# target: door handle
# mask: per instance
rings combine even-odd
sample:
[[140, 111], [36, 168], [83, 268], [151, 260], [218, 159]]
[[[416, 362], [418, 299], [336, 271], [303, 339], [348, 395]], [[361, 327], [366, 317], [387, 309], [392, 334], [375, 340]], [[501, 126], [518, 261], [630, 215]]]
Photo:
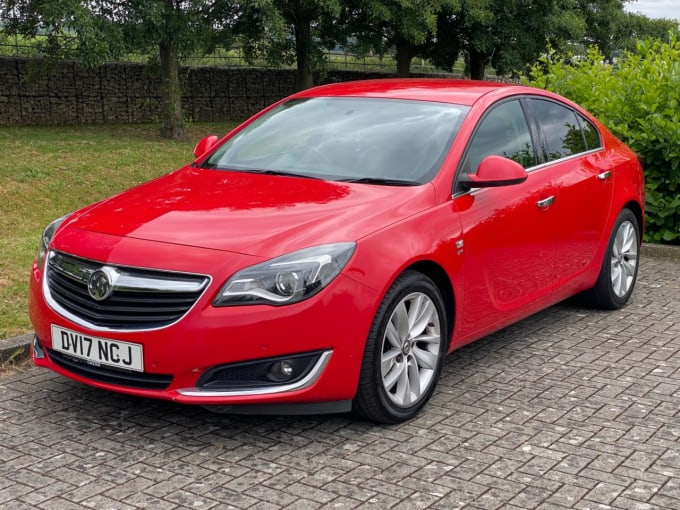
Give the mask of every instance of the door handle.
[[538, 201], [536, 204], [538, 208], [545, 209], [549, 207], [553, 204], [555, 200], [555, 196], [554, 195]]
[[611, 171], [606, 171], [597, 175], [597, 180], [604, 181], [610, 178], [611, 176]]

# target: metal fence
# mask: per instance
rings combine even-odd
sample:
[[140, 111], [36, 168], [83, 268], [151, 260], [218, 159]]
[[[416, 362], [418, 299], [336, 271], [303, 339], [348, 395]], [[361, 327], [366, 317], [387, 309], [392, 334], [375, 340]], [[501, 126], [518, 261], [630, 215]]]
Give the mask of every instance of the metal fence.
[[[230, 48], [218, 47], [211, 53], [203, 55], [195, 55], [182, 58], [182, 65], [189, 67], [249, 67], [282, 69], [295, 67], [285, 63], [279, 63], [264, 59], [248, 59], [241, 47], [235, 46]], [[333, 50], [324, 52], [323, 64], [319, 67], [326, 69], [392, 73], [396, 72], [396, 62], [393, 55], [360, 55], [347, 50]], [[29, 41], [19, 36], [4, 34], [0, 28], [0, 56], [28, 58], [32, 57], [36, 58], [44, 56], [43, 46], [44, 38], [38, 37]], [[463, 77], [463, 69], [461, 64], [449, 72], [431, 65], [427, 60], [415, 58], [412, 62], [411, 73], [416, 74], [439, 75], [449, 77]], [[138, 54], [121, 55], [116, 62], [134, 62], [147, 63], [152, 55]], [[69, 58], [67, 53], [64, 58]]]

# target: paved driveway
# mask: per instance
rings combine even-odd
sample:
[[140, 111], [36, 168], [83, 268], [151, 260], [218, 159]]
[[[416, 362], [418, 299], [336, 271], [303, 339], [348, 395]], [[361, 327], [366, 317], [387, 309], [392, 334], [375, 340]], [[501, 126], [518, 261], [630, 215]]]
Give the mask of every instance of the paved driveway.
[[435, 397], [417, 419], [395, 427], [376, 426], [344, 416], [292, 417], [231, 417], [212, 414], [202, 409], [123, 396], [91, 389], [36, 367], [0, 380], [0, 508], [16, 510], [23, 508], [67, 509], [88, 507], [99, 509], [157, 508], [340, 509], [348, 508], [471, 509], [563, 508], [680, 509], [680, 262], [644, 258], [634, 299], [624, 310], [608, 313], [590, 311], [564, 303], [450, 355]]

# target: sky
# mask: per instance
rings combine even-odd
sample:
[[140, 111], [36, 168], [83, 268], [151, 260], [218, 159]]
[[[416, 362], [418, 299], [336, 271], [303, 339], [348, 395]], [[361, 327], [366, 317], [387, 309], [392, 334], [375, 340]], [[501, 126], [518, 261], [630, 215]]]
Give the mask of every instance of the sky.
[[626, 2], [623, 9], [629, 12], [640, 13], [650, 18], [670, 18], [680, 20], [680, 0], [636, 0], [634, 1]]

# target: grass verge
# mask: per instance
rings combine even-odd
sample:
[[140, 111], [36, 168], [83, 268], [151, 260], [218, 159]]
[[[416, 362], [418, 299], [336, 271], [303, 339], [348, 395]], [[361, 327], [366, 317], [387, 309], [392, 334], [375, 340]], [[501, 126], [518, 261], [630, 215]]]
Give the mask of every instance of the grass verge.
[[39, 236], [46, 225], [55, 218], [130, 187], [169, 172], [193, 160], [192, 151], [197, 140], [207, 134], [225, 134], [235, 123], [191, 124], [187, 129], [187, 141], [159, 140], [157, 126], [138, 125], [45, 127], [0, 127], [0, 340], [25, 333], [31, 330], [27, 314], [27, 289], [32, 261], [37, 251]]

